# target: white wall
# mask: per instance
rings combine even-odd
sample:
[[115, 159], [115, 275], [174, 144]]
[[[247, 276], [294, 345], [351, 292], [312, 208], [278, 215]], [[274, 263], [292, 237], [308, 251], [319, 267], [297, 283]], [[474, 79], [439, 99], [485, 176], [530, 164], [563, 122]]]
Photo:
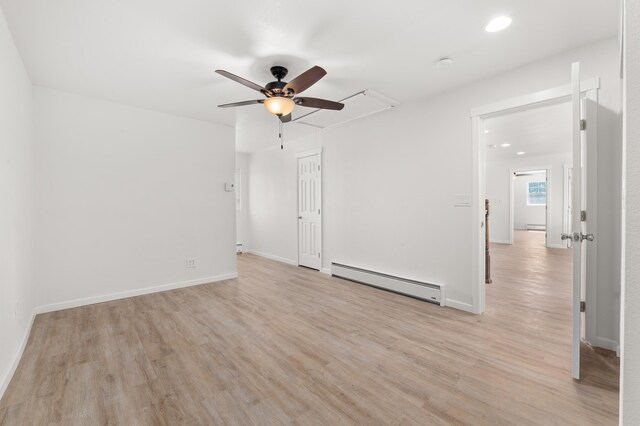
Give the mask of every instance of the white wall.
[[[578, 49], [425, 99], [416, 100], [389, 111], [321, 131], [323, 158], [323, 213], [324, 241], [323, 267], [328, 269], [333, 260], [420, 280], [446, 284], [448, 304], [471, 310], [472, 299], [471, 236], [472, 208], [454, 207], [456, 194], [470, 194], [472, 190], [472, 146], [470, 110], [475, 107], [533, 92], [569, 84], [571, 62], [581, 61], [583, 78], [601, 77], [598, 129], [600, 142], [598, 155], [599, 229], [598, 286], [598, 336], [614, 345], [618, 338], [619, 280], [619, 226], [620, 140], [620, 101], [617, 40], [611, 39]], [[252, 154], [251, 169], [260, 157], [256, 172], [251, 171], [251, 238], [258, 236], [259, 251], [289, 260], [296, 259], [295, 166], [292, 154], [271, 151]], [[295, 152], [294, 143], [287, 148]]]
[[[72, 300], [92, 301], [103, 295], [127, 295], [160, 285], [183, 285], [209, 281], [236, 274], [235, 239], [235, 201], [233, 192], [224, 192], [224, 182], [234, 182], [234, 128], [132, 107], [43, 88], [35, 88], [35, 115], [37, 150], [38, 238], [39, 243], [38, 260], [39, 303], [52, 309], [77, 304]], [[196, 258], [197, 268], [186, 269], [186, 258]]]
[[249, 247], [249, 212], [250, 208], [249, 203], [249, 154], [237, 152], [235, 157], [236, 161], [236, 169], [240, 174], [240, 189], [236, 188], [236, 191], [240, 191], [241, 205], [240, 211], [236, 211], [236, 242], [242, 244], [245, 249]]
[[[547, 226], [548, 244], [552, 247], [565, 247], [559, 236], [563, 231], [563, 218], [564, 165], [572, 165], [572, 153], [546, 156], [528, 157], [522, 157], [506, 160], [492, 160], [486, 162], [486, 195], [490, 202], [491, 211], [490, 222], [490, 238], [491, 242], [508, 243], [510, 222], [509, 215], [511, 169], [542, 169], [550, 166], [548, 207], [551, 218], [550, 222]], [[514, 216], [514, 228], [524, 229], [524, 223], [546, 223], [544, 207], [529, 207], [528, 208], [538, 209], [538, 217], [519, 219]], [[518, 177], [515, 182], [525, 183], [525, 177]], [[526, 209], [526, 199], [522, 199], [524, 206], [519, 210]], [[519, 212], [516, 207], [514, 213]]]
[[640, 308], [640, 235], [640, 122], [638, 118], [640, 114], [640, 1], [626, 1], [624, 44], [625, 44], [625, 107], [624, 120], [626, 161], [625, 168], [626, 209], [625, 213], [624, 270], [624, 294], [623, 298], [624, 312], [622, 320], [623, 333], [621, 375], [621, 425], [640, 425]]
[[34, 193], [33, 95], [31, 82], [14, 44], [3, 14], [0, 9], [0, 204], [0, 366], [0, 399], [3, 394], [17, 364], [24, 340], [28, 334], [33, 310], [36, 304], [34, 281], [35, 268], [33, 231]]
[[[403, 105], [389, 112], [323, 131], [325, 179], [325, 263], [333, 260], [374, 267], [380, 270], [429, 281], [441, 282], [447, 285], [447, 297], [457, 301], [456, 306], [471, 305], [471, 256], [462, 254], [470, 251], [471, 209], [454, 207], [454, 195], [471, 193], [471, 129], [469, 117], [471, 108], [508, 98], [570, 83], [570, 62], [581, 61], [584, 78], [601, 77], [599, 128], [604, 153], [599, 153], [599, 177], [616, 176], [620, 168], [609, 151], [619, 145], [619, 87], [617, 71], [617, 42], [613, 39], [579, 49], [426, 99]], [[599, 269], [603, 274], [600, 306], [607, 306], [609, 311], [615, 310], [618, 284], [612, 251], [604, 250]], [[616, 222], [613, 182], [607, 181], [600, 200], [604, 205], [598, 221]], [[609, 338], [616, 338], [616, 323], [613, 314], [601, 330]], [[604, 231], [601, 225], [599, 242], [606, 247], [615, 237], [612, 226]]]

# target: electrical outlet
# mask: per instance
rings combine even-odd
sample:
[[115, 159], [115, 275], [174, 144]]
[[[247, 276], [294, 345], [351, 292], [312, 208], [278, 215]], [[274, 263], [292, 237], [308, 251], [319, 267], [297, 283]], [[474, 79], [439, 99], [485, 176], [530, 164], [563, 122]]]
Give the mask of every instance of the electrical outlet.
[[194, 268], [197, 266], [196, 263], [196, 259], [194, 258], [189, 258], [191, 259], [186, 259], [186, 268]]

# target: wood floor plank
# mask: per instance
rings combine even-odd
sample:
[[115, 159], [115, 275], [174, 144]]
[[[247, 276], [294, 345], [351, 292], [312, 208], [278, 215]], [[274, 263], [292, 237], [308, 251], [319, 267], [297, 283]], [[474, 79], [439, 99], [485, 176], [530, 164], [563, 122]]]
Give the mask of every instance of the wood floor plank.
[[584, 346], [582, 381], [571, 380], [571, 251], [544, 248], [542, 233], [516, 232], [514, 245], [492, 245], [493, 283], [487, 287], [487, 312], [480, 317], [247, 254], [238, 256], [238, 279], [38, 315], [22, 360], [0, 404], [0, 425], [53, 424], [171, 425], [176, 424], [310, 425], [319, 424], [489, 424], [617, 424], [619, 360], [610, 352]]

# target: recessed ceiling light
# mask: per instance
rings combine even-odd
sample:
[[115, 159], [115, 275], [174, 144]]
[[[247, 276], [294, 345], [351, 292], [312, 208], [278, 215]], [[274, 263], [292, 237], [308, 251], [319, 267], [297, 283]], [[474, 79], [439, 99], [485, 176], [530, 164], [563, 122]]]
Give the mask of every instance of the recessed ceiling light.
[[508, 143], [504, 143], [500, 145], [502, 146], [500, 147], [509, 147], [512, 145]]
[[492, 33], [501, 31], [505, 29], [510, 26], [512, 22], [512, 18], [505, 16], [500, 16], [493, 19], [489, 22], [485, 28], [485, 31]]
[[497, 148], [497, 146], [493, 144], [487, 146], [492, 149], [494, 148]]
[[526, 153], [522, 151], [520, 151], [515, 154], [517, 155], [523, 155]]
[[487, 134], [489, 133], [489, 130], [484, 130], [484, 133]]

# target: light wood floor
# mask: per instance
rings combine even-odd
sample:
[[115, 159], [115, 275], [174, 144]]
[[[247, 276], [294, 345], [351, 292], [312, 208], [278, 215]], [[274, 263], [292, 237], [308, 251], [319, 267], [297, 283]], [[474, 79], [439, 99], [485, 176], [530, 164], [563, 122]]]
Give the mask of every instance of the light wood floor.
[[536, 248], [527, 235], [517, 234], [517, 245], [493, 247], [494, 283], [487, 289], [488, 313], [476, 316], [245, 254], [239, 257], [239, 279], [67, 310], [38, 316], [22, 361], [0, 405], [0, 425], [175, 424], [395, 424], [603, 424], [617, 424], [617, 360], [608, 353], [588, 352], [586, 379], [575, 383], [570, 377], [570, 292], [568, 251]]

